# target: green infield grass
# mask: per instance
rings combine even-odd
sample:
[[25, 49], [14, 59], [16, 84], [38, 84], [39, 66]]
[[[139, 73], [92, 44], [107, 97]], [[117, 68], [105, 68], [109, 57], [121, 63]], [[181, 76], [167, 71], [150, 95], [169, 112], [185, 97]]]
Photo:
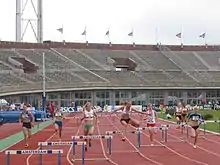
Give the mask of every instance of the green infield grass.
[[[213, 116], [207, 120], [220, 120], [220, 111], [208, 110], [199, 110], [200, 111], [198, 112], [204, 116], [209, 115]], [[207, 123], [206, 126], [206, 130], [212, 131], [215, 132], [220, 133], [220, 123], [218, 122], [214, 123]], [[159, 118], [165, 119], [167, 120], [166, 118], [166, 114], [159, 113], [159, 115], [158, 113]], [[173, 117], [168, 121], [176, 121], [174, 117]], [[199, 126], [203, 129], [204, 129], [204, 125]]]

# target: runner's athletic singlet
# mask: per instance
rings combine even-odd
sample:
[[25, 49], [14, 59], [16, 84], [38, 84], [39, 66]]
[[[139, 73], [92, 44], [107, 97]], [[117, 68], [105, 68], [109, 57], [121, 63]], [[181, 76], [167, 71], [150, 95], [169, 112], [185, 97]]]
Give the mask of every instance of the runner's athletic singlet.
[[31, 117], [29, 116], [29, 112], [27, 111], [23, 111], [21, 115], [22, 122], [27, 122], [25, 123], [30, 122], [31, 122]]
[[202, 115], [194, 112], [194, 113], [189, 114], [188, 118], [192, 121], [198, 125], [200, 125], [203, 120], [203, 119]]
[[54, 120], [57, 121], [62, 121], [63, 117], [63, 114], [62, 113], [58, 111], [59, 112], [56, 112], [54, 116], [55, 116]]
[[62, 117], [62, 113], [60, 112], [56, 112], [55, 115], [55, 117]]
[[93, 120], [94, 118], [94, 110], [91, 109], [90, 111], [85, 110], [84, 112], [84, 116], [86, 119], [87, 120]]
[[152, 111], [148, 110], [146, 111], [148, 112], [146, 112], [148, 116], [147, 117], [147, 124], [155, 124], [156, 122], [156, 113], [153, 109]]
[[122, 112], [122, 116], [124, 114], [130, 115], [132, 111], [131, 108], [131, 106], [129, 110], [127, 110], [127, 106], [125, 106]]
[[188, 110], [187, 108], [183, 108], [182, 111], [183, 114], [185, 114], [189, 111]]
[[176, 113], [174, 114], [179, 115], [183, 114], [182, 113], [182, 109], [178, 107], [176, 107]]

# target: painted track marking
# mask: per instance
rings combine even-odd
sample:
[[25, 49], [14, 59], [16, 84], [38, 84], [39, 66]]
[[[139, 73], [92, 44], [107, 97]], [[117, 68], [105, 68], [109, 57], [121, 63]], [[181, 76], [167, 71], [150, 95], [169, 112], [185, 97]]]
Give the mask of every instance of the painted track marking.
[[[155, 164], [160, 165], [164, 165], [162, 163], [155, 161], [152, 159], [148, 157], [147, 157], [139, 151], [137, 147], [126, 137], [125, 136], [126, 139], [129, 143], [137, 152], [140, 156], [149, 161]], [[119, 132], [120, 130], [108, 117], [107, 120], [111, 123], [114, 128], [115, 126], [115, 130], [116, 128]]]

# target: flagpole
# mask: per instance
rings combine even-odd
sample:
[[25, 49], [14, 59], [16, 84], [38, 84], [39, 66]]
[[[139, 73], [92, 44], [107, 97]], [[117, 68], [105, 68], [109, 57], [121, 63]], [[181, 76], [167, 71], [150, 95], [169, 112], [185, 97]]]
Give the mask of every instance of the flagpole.
[[63, 25], [62, 23], [62, 27], [61, 38], [61, 42], [65, 41], [64, 40], [64, 30]]
[[110, 28], [108, 28], [107, 34], [108, 32], [107, 36], [108, 34], [108, 39], [109, 45], [111, 43], [110, 38]]
[[42, 108], [45, 113], [46, 110], [46, 75], [45, 68], [46, 70], [45, 65], [45, 53], [43, 53], [43, 93], [42, 104]]
[[111, 43], [110, 37], [110, 33], [109, 31], [108, 38], [109, 43]]
[[205, 34], [204, 38], [205, 46], [207, 46], [207, 39], [206, 38], [207, 34], [205, 29]]
[[85, 43], [87, 43], [87, 27], [85, 25]]
[[183, 46], [183, 28], [181, 28], [181, 46]]
[[134, 38], [134, 29], [132, 27], [132, 44], [134, 44], [135, 43]]
[[159, 37], [158, 32], [158, 28], [156, 27], [155, 31], [155, 35], [156, 39], [155, 37], [156, 41], [156, 44], [159, 44]]

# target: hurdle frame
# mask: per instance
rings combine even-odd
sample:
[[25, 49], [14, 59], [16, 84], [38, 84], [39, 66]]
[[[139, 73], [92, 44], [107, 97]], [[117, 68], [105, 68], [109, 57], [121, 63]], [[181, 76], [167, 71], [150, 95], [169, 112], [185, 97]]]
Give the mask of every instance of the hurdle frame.
[[[111, 145], [109, 146], [108, 147], [109, 143], [109, 141], [112, 141], [110, 140], [112, 139], [108, 139], [107, 142], [107, 148], [111, 147], [111, 149], [108, 151], [106, 152], [111, 155], [113, 153], [135, 153], [139, 151], [133, 150], [126, 151], [122, 150], [112, 150], [112, 143], [113, 142], [110, 142]], [[108, 135], [113, 135], [126, 133], [137, 134], [140, 132], [143, 133], [140, 131], [134, 130], [120, 131], [116, 130], [114, 131], [107, 131], [105, 132], [107, 136]]]
[[157, 130], [161, 131], [161, 141], [163, 143], [162, 141], [166, 141], [164, 140], [165, 136], [164, 137], [165, 133], [165, 130], [168, 128], [160, 127], [141, 127], [143, 128], [138, 128], [136, 129], [140, 131], [138, 132], [137, 137], [137, 144], [138, 142], [137, 147], [139, 149], [142, 147], [165, 147], [165, 145], [163, 144], [155, 144], [157, 145], [153, 144], [154, 145], [150, 144], [151, 145], [147, 144], [141, 144], [141, 133], [143, 133], [139, 130], [148, 130], [153, 129], [151, 130], [155, 129], [159, 129]]
[[[110, 155], [111, 153], [111, 147], [112, 139], [113, 137], [109, 135], [96, 135], [86, 136], [83, 135], [79, 136], [72, 136], [72, 140], [74, 145], [76, 141], [74, 140], [80, 139], [84, 139], [82, 140], [91, 138], [94, 139], [106, 139], [107, 141], [107, 147], [109, 151]], [[82, 161], [82, 165], [86, 164], [85, 163], [85, 161], [109, 161], [109, 158], [85, 158], [85, 145], [82, 150], [82, 159], [76, 158], [74, 158], [73, 157], [72, 162]], [[76, 153], [75, 150], [74, 146], [75, 147], [73, 144], [73, 156], [75, 157]], [[92, 137], [96, 137], [97, 138], [92, 138]]]
[[[44, 155], [57, 154], [58, 158], [57, 163], [57, 165], [61, 165], [61, 155], [63, 152], [63, 150], [57, 149], [56, 150], [7, 150], [5, 151], [6, 157], [6, 165], [10, 165], [11, 160], [10, 157], [12, 155], [19, 155], [29, 154]], [[44, 164], [42, 163], [42, 159], [38, 161], [39, 165], [40, 165]], [[31, 153], [24, 153], [22, 154], [22, 152], [26, 151], [24, 152], [29, 152]], [[39, 153], [34, 153], [34, 152], [38, 152]], [[19, 154], [16, 153], [19, 152]], [[46, 153], [43, 152], [48, 152]], [[32, 151], [32, 153], [30, 152]], [[54, 152], [56, 153], [53, 153]]]
[[[165, 129], [164, 136], [165, 134], [164, 143], [172, 142], [170, 143], [174, 142], [172, 143], [182, 143], [180, 142], [187, 143], [188, 141], [188, 132], [189, 126], [186, 124], [182, 124], [180, 125], [181, 129], [181, 135], [183, 135], [179, 138], [178, 139], [180, 140], [168, 140], [168, 132], [171, 127], [178, 126], [175, 124], [162, 124], [161, 127], [167, 127], [167, 129]], [[186, 129], [186, 135], [184, 135], [184, 129]], [[182, 139], [183, 138], [185, 139]]]
[[[72, 146], [72, 149], [75, 154], [75, 147], [77, 144], [77, 146], [81, 145], [82, 147], [82, 156], [81, 161], [82, 159], [82, 164], [84, 164], [85, 154], [85, 148], [86, 142], [78, 141], [63, 141], [59, 142], [38, 142], [38, 144], [40, 147], [41, 150], [42, 148], [42, 146], [59, 146], [68, 145]], [[40, 159], [42, 159], [42, 155], [40, 155]], [[41, 163], [40, 165], [42, 165]]]
[[[204, 135], [204, 137], [207, 136], [216, 136], [214, 135], [219, 136], [220, 136], [220, 120], [213, 120], [209, 121], [205, 121], [204, 123], [204, 127], [199, 129], [203, 130], [203, 135], [199, 135], [203, 137]], [[206, 134], [209, 133], [210, 133], [207, 129], [207, 123], [217, 123], [218, 127], [218, 132], [213, 133], [215, 132], [211, 132], [211, 134]]]

